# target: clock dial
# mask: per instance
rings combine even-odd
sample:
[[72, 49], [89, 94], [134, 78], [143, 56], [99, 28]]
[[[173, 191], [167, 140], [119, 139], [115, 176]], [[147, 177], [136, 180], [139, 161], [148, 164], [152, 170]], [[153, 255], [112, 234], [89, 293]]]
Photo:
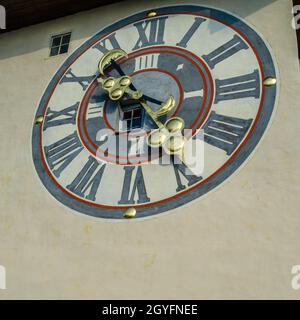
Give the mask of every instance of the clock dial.
[[[276, 71], [270, 50], [260, 35], [238, 17], [220, 10], [198, 6], [183, 5], [159, 8], [155, 10], [156, 15], [149, 17], [146, 11], [131, 16], [103, 29], [72, 53], [51, 80], [40, 102], [36, 115], [37, 121], [33, 128], [32, 145], [34, 164], [43, 184], [55, 198], [67, 206], [82, 213], [104, 218], [121, 219], [126, 212], [136, 212], [136, 218], [157, 214], [173, 209], [198, 198], [223, 182], [246, 160], [259, 142], [267, 127], [273, 112], [277, 96]], [[199, 129], [203, 134], [203, 171], [195, 173], [181, 156], [167, 154], [170, 163], [164, 163], [164, 153], [161, 148], [155, 148], [148, 142], [156, 140], [154, 135], [149, 138], [149, 132], [167, 127], [170, 132], [176, 124], [192, 130], [193, 134]], [[116, 148], [108, 148], [108, 142], [113, 137], [116, 142]], [[98, 68], [100, 59], [105, 67], [102, 75]], [[177, 138], [176, 147], [184, 140]], [[111, 53], [115, 55], [113, 60], [108, 59]], [[274, 81], [265, 81], [268, 77]], [[133, 95], [140, 93], [139, 97]]]

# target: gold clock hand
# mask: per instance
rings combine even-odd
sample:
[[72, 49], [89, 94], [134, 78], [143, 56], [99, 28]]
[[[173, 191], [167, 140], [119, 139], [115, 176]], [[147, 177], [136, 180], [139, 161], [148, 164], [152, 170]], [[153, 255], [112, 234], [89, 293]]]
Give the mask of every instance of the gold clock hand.
[[157, 111], [153, 111], [144, 99], [142, 99], [143, 95], [142, 91], [135, 91], [130, 88], [131, 78], [127, 76], [122, 77], [117, 79], [111, 77], [107, 79], [103, 79], [102, 77], [98, 78], [99, 83], [101, 83], [103, 89], [107, 91], [112, 100], [118, 100], [122, 98], [125, 93], [126, 93], [134, 99], [139, 101], [141, 105], [157, 126], [159, 128], [151, 132], [148, 136], [147, 141], [149, 146], [155, 148], [160, 147], [164, 145], [165, 151], [171, 155], [177, 155], [184, 164], [184, 156], [183, 152], [186, 141], [185, 137], [181, 133], [184, 128], [184, 119], [177, 117], [170, 118], [164, 125], [158, 118], [173, 109], [176, 104], [175, 98], [171, 95], [166, 102], [162, 104], [161, 108]]
[[140, 102], [140, 103], [143, 107], [147, 113], [151, 118], [157, 126], [159, 129], [163, 129], [164, 128], [164, 124], [158, 120], [157, 119], [155, 112], [151, 109], [151, 107], [144, 101], [142, 100], [138, 102]]
[[[120, 49], [113, 49], [104, 54], [100, 60], [98, 67], [100, 74], [104, 76], [104, 71], [107, 66], [110, 65], [118, 72], [121, 77], [126, 76], [126, 75], [120, 66], [115, 60], [116, 59], [126, 57], [124, 58], [128, 58], [127, 54], [124, 50]], [[150, 97], [146, 95], [143, 95], [143, 98], [148, 101], [159, 105], [163, 103], [162, 102], [154, 98]], [[130, 88], [135, 91], [137, 91], [133, 84], [134, 83], [130, 83]]]
[[172, 95], [165, 101], [157, 111], [153, 111], [143, 97], [143, 92], [132, 89], [132, 82], [131, 78], [125, 75], [119, 78], [110, 77], [106, 79], [103, 78], [104, 74], [104, 68], [116, 58], [126, 56], [126, 52], [121, 49], [115, 49], [110, 51], [102, 57], [99, 63], [99, 70], [101, 75], [98, 79], [98, 82], [102, 84], [103, 89], [107, 91], [111, 100], [115, 100], [116, 101], [121, 99], [126, 92], [132, 98], [139, 101], [141, 105], [156, 125], [158, 129], [151, 132], [148, 137], [148, 145], [151, 147], [161, 147], [166, 142], [165, 146], [166, 150], [169, 154], [181, 154], [185, 144], [185, 139], [181, 133], [184, 128], [184, 123], [183, 119], [176, 117], [171, 118], [164, 124], [158, 120], [159, 117], [168, 113], [175, 107], [176, 103], [175, 99]]
[[[159, 117], [168, 113], [175, 107], [176, 103], [175, 98], [171, 95], [164, 103], [160, 103], [158, 100], [147, 97], [142, 92], [137, 90], [133, 85], [130, 77], [126, 76], [121, 68], [114, 60], [123, 57], [128, 58], [127, 54], [123, 49], [117, 48], [109, 51], [103, 55], [99, 62], [98, 68], [100, 73], [99, 82], [101, 82], [103, 88], [109, 93], [110, 99], [115, 100], [119, 100], [123, 96], [125, 92], [130, 95], [135, 99], [140, 101], [144, 103], [148, 98], [149, 102], [151, 99], [155, 103], [162, 104], [158, 111], [153, 111], [148, 105], [144, 106], [148, 114], [150, 114], [156, 124], [159, 128], [161, 127], [156, 120]], [[104, 70], [107, 66], [112, 64], [116, 67], [121, 76], [120, 78], [115, 78], [111, 77], [105, 80], [103, 78], [104, 74]]]
[[98, 67], [99, 70], [101, 75], [104, 75], [104, 71], [105, 67], [112, 63], [111, 62], [111, 61], [122, 57], [128, 58], [128, 57], [127, 53], [123, 50], [119, 48], [117, 48], [109, 51], [105, 54], [102, 57], [99, 62]]
[[101, 83], [103, 89], [109, 93], [110, 99], [116, 101], [122, 98], [125, 93], [129, 95], [134, 99], [139, 101], [145, 110], [155, 123], [160, 130], [164, 126], [157, 118], [168, 113], [175, 107], [176, 103], [175, 98], [171, 95], [164, 104], [163, 102], [161, 106], [158, 111], [153, 111], [152, 109], [143, 98], [143, 93], [140, 91], [135, 91], [130, 88], [132, 82], [131, 78], [127, 76], [124, 76], [120, 78], [115, 78], [111, 77], [104, 79], [101, 77], [98, 78], [98, 82]]

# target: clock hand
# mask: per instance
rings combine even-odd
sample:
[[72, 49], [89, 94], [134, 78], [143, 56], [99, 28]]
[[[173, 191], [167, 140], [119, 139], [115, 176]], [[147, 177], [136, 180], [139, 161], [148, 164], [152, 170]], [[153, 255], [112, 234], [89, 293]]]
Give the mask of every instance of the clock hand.
[[[118, 63], [113, 59], [112, 59], [110, 64], [111, 64], [112, 67], [118, 72], [120, 76], [124, 76], [126, 75]], [[132, 87], [134, 87], [133, 84]]]
[[[113, 49], [107, 53], [100, 59], [99, 66], [99, 70], [101, 75], [98, 79], [104, 89], [109, 93], [109, 97], [113, 100], [118, 100], [122, 98], [125, 93], [132, 97], [134, 99], [139, 101], [142, 106], [159, 129], [152, 131], [148, 137], [148, 145], [152, 147], [161, 147], [166, 140], [167, 150], [170, 154], [181, 154], [185, 143], [185, 139], [181, 133], [184, 127], [184, 123], [183, 119], [176, 117], [170, 119], [164, 124], [159, 121], [158, 117], [166, 114], [175, 107], [176, 102], [173, 96], [170, 96], [165, 103], [161, 103], [161, 101], [155, 100], [152, 98], [145, 96], [141, 91], [137, 91], [130, 77], [126, 76], [121, 67], [116, 63], [115, 59], [122, 57], [128, 57], [126, 52], [121, 49]], [[104, 69], [108, 64], [115, 68], [121, 77], [116, 79], [112, 77], [105, 79], [101, 76], [105, 76]], [[146, 101], [146, 100], [155, 102], [161, 105], [158, 111], [153, 111]], [[176, 133], [178, 135], [169, 137], [170, 134]]]
[[144, 99], [149, 102], [151, 102], [155, 104], [160, 105], [162, 104], [162, 101], [156, 99], [148, 96], [144, 94], [142, 97]]
[[[148, 145], [155, 148], [160, 147], [164, 144], [165, 149], [169, 154], [178, 156], [180, 160], [184, 163], [184, 155], [183, 153], [186, 140], [184, 136], [181, 133], [185, 126], [183, 118], [175, 117], [171, 118], [164, 124], [157, 119], [157, 115], [146, 102], [147, 101], [139, 100], [140, 103], [153, 121], [157, 125], [158, 129], [151, 132], [148, 137]], [[126, 92], [133, 97], [135, 93], [131, 89], [127, 89]]]
[[[100, 74], [104, 76], [104, 70], [107, 66], [111, 65], [121, 76], [126, 76], [120, 65], [114, 60], [123, 57], [128, 58], [128, 57], [127, 53], [123, 50], [118, 48], [117, 49], [113, 49], [109, 51], [105, 54], [102, 57], [99, 62], [98, 69], [99, 67]], [[143, 98], [148, 101], [160, 105], [162, 104], [162, 101], [160, 101], [154, 98], [150, 97], [146, 95], [143, 95]], [[134, 85], [131, 82], [130, 87], [133, 91], [137, 91]]]
[[[171, 155], [177, 155], [184, 164], [184, 148], [186, 141], [185, 137], [181, 133], [184, 128], [184, 121], [182, 118], [176, 117], [171, 118], [164, 124], [157, 119], [157, 115], [145, 101], [141, 100], [140, 99], [140, 103], [153, 121], [157, 125], [158, 129], [153, 131], [148, 135], [147, 142], [149, 146], [155, 148], [160, 147], [164, 145], [165, 151]], [[130, 96], [134, 94], [130, 88], [127, 92]]]
[[[133, 90], [129, 87], [132, 83], [131, 77], [125, 76], [118, 78], [114, 78], [112, 77], [105, 79], [101, 75], [98, 79], [98, 82], [101, 83], [103, 89], [107, 91], [109, 94], [110, 99], [114, 100], [118, 100], [122, 98], [125, 93], [129, 94], [133, 99], [141, 101], [146, 103], [143, 93], [140, 91]], [[176, 106], [176, 102], [173, 96], [171, 96], [165, 101], [167, 102], [162, 103], [160, 108], [156, 111], [152, 111], [153, 117], [157, 118], [168, 113]]]
[[[111, 66], [118, 72], [120, 76], [126, 76], [126, 75], [118, 63], [113, 59], [111, 59]], [[147, 101], [154, 103], [158, 105], [161, 105], [163, 102], [154, 98], [148, 96], [144, 94], [143, 94], [142, 98]], [[132, 82], [129, 87], [134, 91], [138, 91], [137, 90], [133, 84]]]
[[153, 111], [152, 109], [143, 98], [143, 93], [140, 91], [135, 91], [130, 88], [131, 78], [127, 76], [116, 79], [111, 77], [106, 79], [99, 77], [98, 82], [102, 84], [103, 89], [107, 91], [111, 99], [116, 101], [121, 99], [125, 93], [135, 100], [138, 100], [146, 112], [156, 125], [159, 128], [149, 133], [147, 142], [149, 146], [155, 148], [163, 146], [168, 153], [172, 155], [177, 155], [183, 162], [183, 150], [186, 140], [184, 136], [181, 133], [184, 128], [184, 120], [178, 117], [174, 117], [170, 119], [164, 124], [158, 120], [158, 117], [169, 112], [176, 104], [174, 97], [170, 96], [166, 102], [162, 104], [161, 108], [157, 111]]

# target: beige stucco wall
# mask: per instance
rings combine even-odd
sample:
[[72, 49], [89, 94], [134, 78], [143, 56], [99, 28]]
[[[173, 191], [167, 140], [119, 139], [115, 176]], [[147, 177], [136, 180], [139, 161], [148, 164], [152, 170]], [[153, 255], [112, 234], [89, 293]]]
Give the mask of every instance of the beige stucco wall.
[[97, 9], [5, 34], [0, 36], [0, 139], [0, 264], [6, 266], [7, 278], [7, 290], [0, 290], [0, 299], [25, 298], [129, 298], [300, 298], [300, 292], [291, 288], [291, 267], [300, 263], [300, 232], [299, 191], [300, 165], [299, 128], [300, 108], [297, 94], [300, 86], [295, 33], [291, 26], [291, 14], [292, 0], [259, 0], [255, 1], [239, 0], [204, 0], [188, 2], [205, 4], [228, 10], [244, 18], [258, 30], [271, 45], [277, 61], [280, 73], [280, 96], [277, 110], [271, 127], [251, 158], [241, 170], [218, 188], [204, 197], [169, 214], [145, 220], [110, 222], [74, 213], [52, 198], [42, 185], [34, 170], [31, 155], [31, 135], [33, 119], [39, 99], [52, 75], [67, 56], [48, 58], [49, 35], [65, 31], [73, 30], [72, 50], [78, 46], [91, 35], [107, 24], [137, 11], [163, 4], [171, 4], [188, 1], [129, 1]]

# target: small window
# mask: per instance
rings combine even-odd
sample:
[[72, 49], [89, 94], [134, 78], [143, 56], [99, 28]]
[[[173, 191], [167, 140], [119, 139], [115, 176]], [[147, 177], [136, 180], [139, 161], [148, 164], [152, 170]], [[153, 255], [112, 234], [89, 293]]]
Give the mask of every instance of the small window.
[[120, 122], [121, 127], [120, 130], [125, 131], [130, 131], [134, 129], [138, 129], [142, 128], [143, 116], [143, 110], [138, 103], [137, 104], [136, 101], [133, 103], [125, 106], [123, 105], [127, 102], [123, 103], [121, 102], [122, 107], [121, 112], [121, 119], [120, 117], [121, 123]]
[[124, 131], [122, 132], [130, 131], [134, 129], [139, 129], [143, 127], [144, 115], [144, 109], [143, 109], [138, 101], [134, 99], [132, 99], [125, 95], [120, 101], [120, 117], [119, 130]]
[[54, 56], [68, 52], [71, 36], [71, 32], [67, 33], [53, 36], [52, 35], [51, 42], [50, 56]]
[[134, 110], [125, 111], [124, 114], [124, 119], [127, 123], [127, 130], [129, 130], [129, 131], [133, 129], [141, 128], [142, 119], [141, 114], [141, 110], [139, 109], [132, 109]]

